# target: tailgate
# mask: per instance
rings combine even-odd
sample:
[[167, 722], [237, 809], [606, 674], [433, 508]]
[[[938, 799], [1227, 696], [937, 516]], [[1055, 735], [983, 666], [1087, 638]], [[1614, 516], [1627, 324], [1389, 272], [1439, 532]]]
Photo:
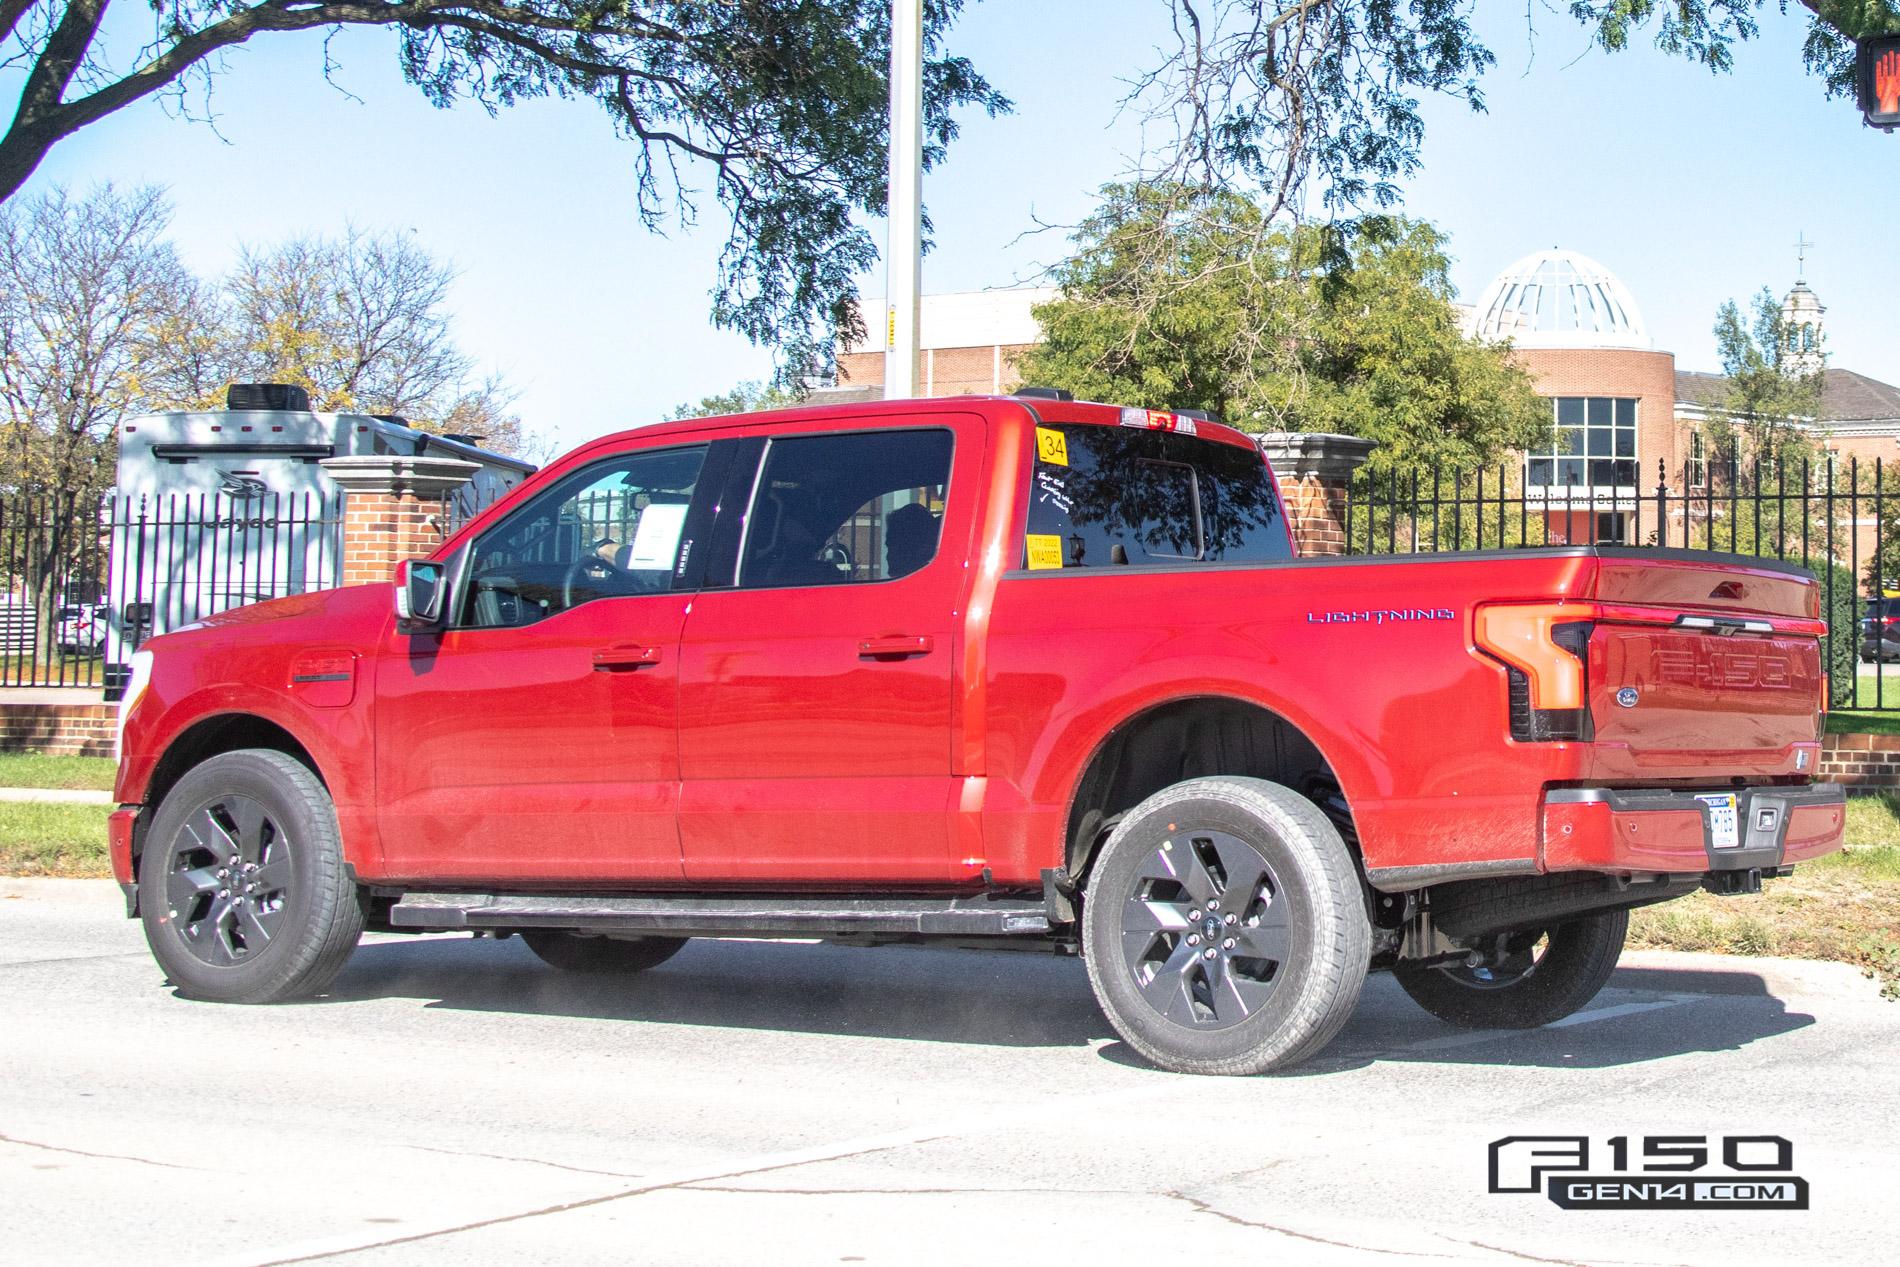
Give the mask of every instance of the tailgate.
[[1604, 560], [1593, 595], [1602, 608], [1588, 640], [1588, 706], [1601, 760], [1629, 764], [1631, 774], [1666, 775], [1672, 767], [1707, 769], [1709, 758], [1719, 755], [1757, 772], [1812, 773], [1813, 753], [1800, 751], [1818, 742], [1824, 687], [1818, 597], [1812, 577], [1771, 563], [1751, 566], [1681, 560]]

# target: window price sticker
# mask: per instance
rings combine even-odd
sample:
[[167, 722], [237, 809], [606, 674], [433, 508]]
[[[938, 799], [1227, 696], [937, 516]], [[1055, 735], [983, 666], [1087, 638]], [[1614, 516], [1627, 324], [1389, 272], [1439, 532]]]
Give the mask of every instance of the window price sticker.
[[1029, 570], [1061, 569], [1064, 563], [1062, 537], [1054, 534], [1027, 534], [1027, 562]]
[[1712, 846], [1717, 849], [1732, 849], [1740, 846], [1739, 824], [1736, 795], [1732, 794], [1714, 794], [1710, 795], [1699, 795], [1695, 798], [1704, 806], [1711, 833]]

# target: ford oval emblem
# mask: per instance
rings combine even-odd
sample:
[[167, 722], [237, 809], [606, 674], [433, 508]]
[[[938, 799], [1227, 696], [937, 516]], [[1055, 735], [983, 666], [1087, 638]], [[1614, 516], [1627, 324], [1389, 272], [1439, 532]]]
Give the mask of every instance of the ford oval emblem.
[[1623, 687], [1616, 693], [1616, 700], [1619, 705], [1626, 708], [1634, 707], [1638, 703], [1639, 693], [1635, 687]]

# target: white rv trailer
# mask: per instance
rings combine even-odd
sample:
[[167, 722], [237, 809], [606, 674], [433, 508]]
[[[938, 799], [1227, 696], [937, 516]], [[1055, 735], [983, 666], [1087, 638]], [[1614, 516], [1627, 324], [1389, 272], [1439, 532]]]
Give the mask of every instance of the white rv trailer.
[[436, 435], [416, 430], [395, 416], [310, 411], [304, 391], [275, 385], [237, 385], [230, 390], [227, 410], [158, 413], [130, 419], [120, 428], [117, 478], [110, 509], [110, 560], [104, 619], [105, 681], [109, 698], [122, 686], [128, 654], [143, 640], [231, 607], [335, 586], [341, 573], [340, 530], [344, 493], [319, 463], [330, 456], [425, 455], [475, 461], [479, 468], [458, 497], [464, 515], [491, 503], [536, 469], [531, 464], [480, 448], [477, 437]]

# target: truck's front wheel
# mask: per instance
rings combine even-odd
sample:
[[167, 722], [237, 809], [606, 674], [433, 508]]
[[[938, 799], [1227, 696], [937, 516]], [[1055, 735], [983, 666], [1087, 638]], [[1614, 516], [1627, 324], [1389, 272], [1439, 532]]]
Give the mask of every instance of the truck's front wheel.
[[1140, 1054], [1165, 1069], [1200, 1074], [1253, 1074], [1292, 1066], [1321, 1050], [1349, 1017], [1363, 984], [1370, 954], [1370, 934], [1353, 860], [1335, 828], [1313, 804], [1284, 787], [1260, 780], [1222, 777], [1191, 780], [1156, 793], [1130, 812], [1103, 847], [1084, 892], [1082, 918], [1085, 962], [1098, 1000], [1115, 1030]]
[[1526, 932], [1507, 942], [1500, 963], [1475, 967], [1462, 965], [1428, 966], [1398, 965], [1393, 972], [1401, 986], [1421, 1007], [1440, 1019], [1467, 1028], [1527, 1029], [1541, 1026], [1575, 1013], [1597, 995], [1613, 974], [1627, 935], [1629, 911], [1619, 909], [1577, 917], [1541, 933]]
[[333, 979], [360, 938], [365, 918], [359, 894], [346, 869], [334, 807], [322, 783], [307, 767], [282, 752], [244, 749], [212, 757], [183, 775], [158, 808], [139, 866], [139, 907], [148, 943], [158, 963], [183, 996], [215, 1002], [268, 1003], [317, 993]]

